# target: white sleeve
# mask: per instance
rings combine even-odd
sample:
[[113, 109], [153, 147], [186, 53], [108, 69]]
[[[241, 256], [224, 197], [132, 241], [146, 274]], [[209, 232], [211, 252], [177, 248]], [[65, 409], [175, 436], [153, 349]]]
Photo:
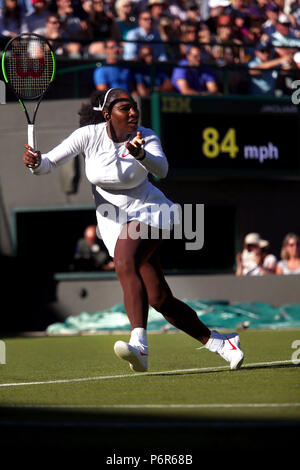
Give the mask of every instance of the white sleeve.
[[57, 166], [64, 164], [66, 162], [80, 153], [83, 152], [87, 145], [88, 139], [88, 134], [85, 127], [76, 130], [68, 137], [62, 142], [53, 149], [47, 153], [42, 155], [41, 164], [35, 169], [29, 169], [35, 175], [47, 174], [48, 173]]
[[[156, 134], [155, 135], [152, 130], [151, 135], [145, 137], [145, 142], [144, 149], [146, 153], [145, 157], [142, 161], [137, 160], [148, 172], [155, 176], [159, 178], [166, 178], [168, 171], [168, 162], [161, 145], [160, 140]], [[142, 137], [143, 135], [143, 129], [142, 131]]]

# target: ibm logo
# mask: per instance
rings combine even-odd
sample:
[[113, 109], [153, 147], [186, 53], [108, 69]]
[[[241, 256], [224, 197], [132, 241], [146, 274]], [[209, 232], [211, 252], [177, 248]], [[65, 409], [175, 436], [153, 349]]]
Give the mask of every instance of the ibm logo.
[[0, 340], [0, 364], [6, 364], [6, 349], [5, 342]]

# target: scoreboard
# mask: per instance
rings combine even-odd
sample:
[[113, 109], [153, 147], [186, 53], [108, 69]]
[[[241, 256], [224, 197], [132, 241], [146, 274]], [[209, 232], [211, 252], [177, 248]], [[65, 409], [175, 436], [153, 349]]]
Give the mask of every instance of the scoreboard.
[[151, 107], [152, 127], [159, 135], [170, 165], [170, 171], [174, 173], [190, 170], [190, 174], [198, 174], [207, 170], [223, 174], [248, 176], [252, 174], [267, 176], [274, 175], [279, 176], [300, 174], [299, 117], [299, 109], [287, 98], [262, 98], [250, 96], [239, 97], [221, 96], [198, 96], [171, 94], [161, 94], [155, 93], [152, 97]]

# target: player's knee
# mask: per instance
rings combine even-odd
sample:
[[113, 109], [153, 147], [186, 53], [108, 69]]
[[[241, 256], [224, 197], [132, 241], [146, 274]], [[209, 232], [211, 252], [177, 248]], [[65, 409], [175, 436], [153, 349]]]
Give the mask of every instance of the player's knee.
[[115, 265], [115, 269], [116, 273], [119, 278], [122, 277], [130, 276], [132, 274], [136, 273], [137, 269], [136, 261], [133, 259], [125, 257], [115, 257], [114, 259]]
[[160, 313], [164, 313], [166, 304], [167, 304], [172, 296], [170, 293], [162, 289], [162, 290], [159, 291], [148, 296], [149, 305], [154, 308], [154, 309]]

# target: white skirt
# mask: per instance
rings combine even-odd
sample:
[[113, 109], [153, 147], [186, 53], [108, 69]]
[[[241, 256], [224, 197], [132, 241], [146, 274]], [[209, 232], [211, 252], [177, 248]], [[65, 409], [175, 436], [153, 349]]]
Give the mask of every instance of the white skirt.
[[111, 257], [113, 257], [116, 244], [119, 236], [124, 225], [133, 220], [137, 220], [142, 223], [155, 229], [161, 229], [167, 232], [171, 231], [174, 224], [180, 224], [179, 210], [177, 205], [171, 201], [156, 187], [146, 178], [138, 187], [130, 189], [105, 190], [97, 186], [93, 186], [93, 193], [96, 206], [96, 212], [98, 228], [98, 235], [103, 241]]

